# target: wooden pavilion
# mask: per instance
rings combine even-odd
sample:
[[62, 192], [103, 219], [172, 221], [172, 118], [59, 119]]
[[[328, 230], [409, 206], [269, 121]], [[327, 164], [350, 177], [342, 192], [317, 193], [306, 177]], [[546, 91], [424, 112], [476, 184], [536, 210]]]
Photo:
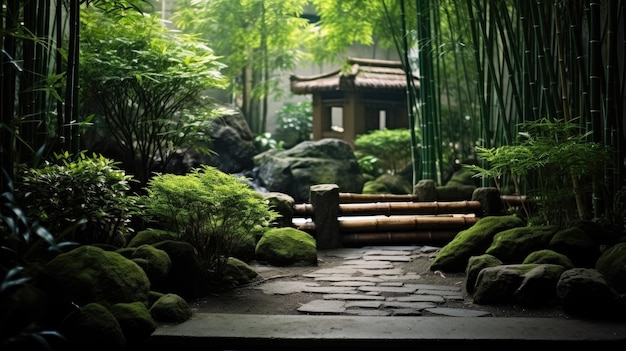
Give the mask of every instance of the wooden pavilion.
[[[344, 140], [354, 147], [354, 142], [357, 136], [375, 130], [385, 128], [389, 129], [408, 128], [409, 124], [407, 109], [406, 84], [406, 77], [400, 61], [393, 61], [353, 58], [348, 58], [348, 69], [343, 70], [339, 69], [328, 73], [312, 76], [290, 75], [290, 89], [293, 94], [313, 94], [313, 140], [319, 140], [323, 138], [338, 138]], [[419, 88], [418, 78], [413, 76], [413, 84]]]

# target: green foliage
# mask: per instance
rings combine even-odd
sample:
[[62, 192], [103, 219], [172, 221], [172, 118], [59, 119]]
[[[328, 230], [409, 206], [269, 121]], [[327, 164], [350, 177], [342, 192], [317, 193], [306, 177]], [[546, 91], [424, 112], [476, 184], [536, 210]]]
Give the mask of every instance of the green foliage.
[[363, 173], [370, 175], [374, 178], [380, 176], [383, 172], [378, 164], [380, 163], [378, 158], [372, 155], [362, 155], [359, 151], [355, 152], [355, 156], [357, 156], [357, 161], [359, 166]]
[[273, 138], [271, 133], [266, 132], [258, 135], [254, 138], [255, 145], [258, 151], [261, 152], [273, 149], [284, 149], [284, 141], [278, 141]]
[[126, 175], [124, 171], [117, 168], [117, 163], [100, 155], [86, 156], [83, 151], [74, 160], [68, 153], [57, 155], [57, 163], [47, 162], [41, 167], [24, 169], [19, 175], [15, 192], [18, 202], [22, 204], [26, 217], [46, 227], [57, 241], [73, 241], [83, 244], [105, 243], [123, 246], [131, 233], [130, 220], [137, 209], [135, 197], [129, 195], [131, 176]]
[[359, 163], [365, 171], [372, 168], [375, 163], [385, 173], [395, 174], [403, 171], [406, 167], [410, 165], [412, 157], [411, 152], [411, 137], [409, 129], [383, 129], [372, 131], [366, 134], [357, 136], [355, 141], [356, 151], [360, 154]]
[[266, 116], [261, 113], [268, 113], [262, 107], [270, 95], [279, 98], [283, 91], [281, 84], [284, 76], [280, 73], [295, 69], [304, 57], [302, 50], [307, 44], [314, 33], [307, 20], [301, 16], [305, 7], [309, 4], [309, 0], [252, 0], [248, 1], [214, 0], [210, 1], [180, 0], [172, 17], [173, 24], [186, 32], [197, 34], [211, 44], [216, 53], [222, 57], [226, 66], [225, 73], [232, 78], [230, 89], [232, 93], [238, 95], [242, 102], [238, 107], [246, 118], [251, 131], [256, 134], [264, 132], [266, 128]]
[[304, 141], [310, 140], [313, 126], [313, 113], [312, 104], [309, 100], [297, 103], [286, 103], [276, 112], [276, 120], [277, 126], [276, 130], [279, 135], [285, 135], [289, 133], [295, 134], [295, 140], [291, 140], [291, 144], [297, 144]]
[[[496, 186], [504, 193], [508, 181], [513, 185], [513, 194], [526, 195], [538, 205], [539, 217], [536, 221], [549, 224], [563, 224], [576, 218], [587, 218], [590, 214], [585, 202], [590, 202], [593, 190], [590, 185], [595, 177], [601, 176], [603, 170], [611, 164], [610, 150], [597, 143], [588, 140], [589, 133], [580, 133], [578, 124], [545, 118], [537, 121], [521, 123], [521, 131], [515, 145], [507, 145], [495, 148], [476, 147], [478, 160], [487, 161], [488, 169], [475, 165], [467, 166], [480, 173], [482, 177], [493, 180]], [[530, 210], [526, 209], [526, 215], [531, 215]]]
[[142, 197], [142, 201], [145, 206], [145, 215], [158, 226], [178, 235], [197, 249], [209, 274], [215, 278], [220, 279], [229, 256], [238, 243], [244, 242], [250, 236], [260, 235], [279, 215], [269, 208], [268, 204], [259, 193], [251, 189], [238, 177], [224, 173], [213, 167], [203, 166], [186, 175], [160, 174], [150, 180], [146, 196]]
[[96, 114], [95, 125], [103, 128], [99, 131], [102, 137], [112, 138], [128, 159], [124, 159], [125, 164], [134, 167], [132, 172], [141, 185], [145, 185], [153, 172], [160, 171], [176, 153], [177, 149], [196, 145], [201, 141], [207, 141], [206, 132], [209, 128], [211, 118], [215, 116], [213, 104], [204, 94], [207, 89], [224, 87], [225, 80], [220, 71], [224, 66], [205, 43], [192, 36], [169, 30], [162, 24], [159, 16], [129, 12], [120, 13], [114, 21], [110, 12], [104, 13], [93, 10], [81, 12], [82, 27], [81, 54], [81, 89], [84, 111]]
[[68, 247], [73, 247], [73, 243], [56, 242], [52, 234], [37, 222], [29, 219], [24, 211], [19, 205], [14, 195], [13, 183], [9, 183], [7, 191], [0, 194], [0, 307], [0, 346], [5, 349], [18, 349], [22, 346], [30, 345], [26, 348], [52, 349], [52, 345], [63, 345], [67, 340], [56, 330], [52, 329], [42, 320], [44, 315], [38, 309], [45, 304], [43, 297], [33, 293], [32, 281], [38, 270], [39, 263]]

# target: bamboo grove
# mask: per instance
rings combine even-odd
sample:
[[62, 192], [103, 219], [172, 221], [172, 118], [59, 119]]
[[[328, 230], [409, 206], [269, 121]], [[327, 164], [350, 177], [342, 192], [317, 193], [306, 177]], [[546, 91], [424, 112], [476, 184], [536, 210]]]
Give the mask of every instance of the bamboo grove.
[[[626, 118], [624, 109], [626, 76], [625, 37], [626, 33], [625, 6], [623, 1], [598, 0], [496, 1], [473, 0], [455, 1], [418, 0], [414, 2], [400, 0], [402, 23], [417, 23], [415, 28], [399, 26], [403, 31], [396, 41], [407, 71], [418, 70], [421, 87], [414, 91], [412, 123], [422, 132], [422, 146], [413, 159], [421, 162], [419, 179], [437, 179], [446, 163], [446, 149], [450, 149], [456, 159], [466, 160], [475, 158], [476, 149], [498, 152], [497, 148], [518, 142], [521, 136], [529, 137], [525, 125], [539, 133], [551, 128], [562, 129], [549, 131], [555, 149], [569, 140], [574, 145], [588, 142], [609, 149], [610, 155], [590, 178], [581, 177], [576, 168], [564, 169], [560, 177], [569, 178], [570, 189], [554, 187], [562, 193], [585, 187], [592, 189], [589, 198], [576, 197], [579, 215], [606, 218], [616, 215], [622, 224], [624, 217], [624, 196], [626, 189], [624, 163], [626, 147], [624, 125]], [[521, 185], [522, 189], [540, 189], [547, 196], [557, 196], [537, 179], [529, 175]], [[411, 63], [408, 52], [418, 46], [419, 64]], [[511, 169], [518, 155], [511, 155], [501, 162]], [[587, 159], [587, 166], [592, 169], [598, 165], [595, 159]], [[553, 206], [568, 206], [565, 202], [553, 202]], [[541, 152], [548, 154], [558, 151], [547, 148]], [[546, 165], [536, 160], [534, 167]], [[556, 162], [568, 163], [566, 158]], [[413, 42], [401, 38], [413, 38]]]
[[[592, 188], [591, 197], [576, 198], [579, 207], [591, 209], [593, 217], [617, 216], [624, 220], [626, 194], [624, 108], [626, 97], [626, 6], [623, 0], [413, 0], [377, 1], [380, 18], [388, 18], [388, 33], [380, 34], [391, 36], [409, 76], [416, 72], [420, 78], [420, 88], [407, 89], [407, 101], [414, 107], [409, 115], [411, 130], [420, 132], [420, 146], [413, 137], [414, 180], [434, 179], [440, 182], [443, 169], [451, 159], [468, 160], [477, 158], [477, 150], [492, 150], [519, 142], [520, 136], [530, 135], [524, 126], [553, 128], [557, 122], [567, 123], [564, 134], [554, 133], [550, 135], [577, 143], [591, 142], [610, 150], [610, 157], [598, 168], [589, 160], [600, 172], [589, 178], [578, 177], [575, 169], [564, 175], [574, 189], [583, 186]], [[79, 24], [80, 8], [84, 5], [131, 8], [144, 6], [147, 0], [37, 1], [0, 0], [2, 15], [2, 63], [0, 70], [0, 162], [3, 171], [0, 175], [0, 193], [7, 191], [17, 165], [34, 165], [54, 152], [76, 152], [81, 148], [80, 135], [89, 117], [79, 115]], [[547, 180], [527, 176], [519, 187], [523, 191]], [[579, 211], [581, 217], [589, 212]], [[352, 0], [334, 1], [347, 3]]]

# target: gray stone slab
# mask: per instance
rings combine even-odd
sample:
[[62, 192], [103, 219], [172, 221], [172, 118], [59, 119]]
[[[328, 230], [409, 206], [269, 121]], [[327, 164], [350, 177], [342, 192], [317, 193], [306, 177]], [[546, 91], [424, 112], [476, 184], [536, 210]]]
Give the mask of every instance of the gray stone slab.
[[476, 317], [491, 316], [491, 313], [486, 311], [466, 309], [455, 308], [439, 307], [432, 308], [427, 308], [423, 310], [435, 314], [440, 315], [456, 317]]
[[361, 286], [356, 290], [367, 292], [391, 293], [410, 294], [414, 293], [416, 290], [415, 288], [404, 286], [399, 287], [389, 286]]
[[323, 276], [315, 277], [313, 278], [317, 281], [325, 281], [329, 282], [346, 281], [358, 281], [375, 282], [380, 282], [385, 281], [379, 277], [367, 276], [356, 276], [336, 275], [332, 275], [328, 276], [323, 274]]
[[370, 256], [408, 256], [413, 251], [411, 250], [394, 250], [390, 249], [388, 250], [368, 250], [363, 254], [364, 258]]
[[385, 281], [387, 282], [382, 282], [377, 285], [380, 286], [387, 286], [391, 287], [396, 286], [394, 287], [399, 287], [403, 286], [403, 282], [399, 281]]
[[372, 255], [373, 256], [368, 255], [364, 255], [363, 258], [365, 260], [387, 261], [394, 262], [408, 262], [412, 261], [410, 256], [392, 256]]
[[309, 273], [306, 275], [313, 276], [311, 275], [333, 274], [343, 274], [348, 275], [355, 274], [359, 272], [360, 271], [352, 267], [348, 267], [344, 266], [342, 267], [338, 267], [319, 269]]
[[297, 310], [298, 312], [309, 313], [318, 313], [316, 314], [325, 313], [332, 313], [336, 314], [345, 312], [344, 302], [337, 300], [321, 300], [313, 300], [301, 306]]
[[411, 302], [430, 302], [440, 304], [438, 303], [443, 303], [447, 300], [445, 297], [436, 295], [427, 295], [419, 294], [421, 295], [412, 294], [407, 296], [387, 297], [387, 301]]
[[371, 261], [373, 260], [368, 261], [361, 259], [357, 260], [346, 260], [340, 267], [352, 268], [373, 269], [389, 269], [395, 267], [392, 263], [388, 261]]
[[391, 310], [391, 315], [394, 316], [421, 316], [422, 312], [419, 310], [408, 308], [398, 308], [400, 309], [395, 309]]
[[327, 294], [322, 297], [326, 300], [385, 300], [384, 296], [375, 295], [355, 294]]
[[306, 286], [302, 288], [301, 292], [310, 293], [333, 294], [341, 293], [342, 294], [354, 294], [358, 293], [355, 287], [351, 287], [329, 286]]
[[369, 282], [353, 280], [354, 281], [345, 281], [331, 282], [330, 286], [348, 286], [352, 287], [365, 286], [374, 286], [377, 284], [374, 282]]
[[390, 245], [391, 246], [366, 246], [361, 249], [364, 249], [366, 253], [367, 252], [374, 251], [374, 250], [383, 251], [406, 251], [408, 252], [417, 251], [421, 250], [422, 246], [402, 245], [398, 246], [394, 246]]
[[268, 294], [282, 295], [294, 293], [303, 291], [303, 289], [316, 286], [319, 286], [319, 284], [312, 282], [290, 281], [278, 281], [274, 282], [269, 282], [261, 284], [253, 288], [263, 290], [263, 293]]
[[345, 301], [344, 307], [349, 308], [364, 308], [377, 309], [381, 307], [382, 305], [382, 300], [366, 301], [360, 300], [356, 300], [358, 301]]
[[493, 346], [496, 341], [510, 341], [511, 346], [530, 341], [538, 345], [563, 346], [563, 344], [582, 343], [591, 346], [593, 342], [618, 344], [623, 347], [626, 343], [626, 323], [609, 323], [602, 321], [550, 318], [455, 317], [423, 316], [412, 317], [374, 316], [366, 318], [355, 316], [262, 315], [198, 313], [185, 322], [158, 326], [145, 346], [159, 346], [163, 349], [206, 349], [208, 344], [216, 349], [233, 350], [280, 346], [291, 340], [294, 345], [308, 345], [312, 343], [326, 341], [316, 345], [329, 345], [331, 341], [344, 345], [349, 344], [353, 347], [377, 346], [382, 350], [392, 342], [394, 348], [408, 348], [416, 345], [433, 347], [445, 345], [449, 342], [459, 341], [456, 345], [476, 345]]
[[416, 289], [418, 290], [414, 290], [415, 294], [434, 295], [438, 295], [446, 297], [455, 298], [463, 297], [463, 296], [462, 292], [458, 292], [442, 290], [434, 290]]
[[442, 285], [426, 284], [406, 284], [418, 290], [422, 290], [431, 291], [429, 290], [438, 291], [444, 290], [447, 291], [461, 291], [461, 287], [457, 286]]
[[423, 310], [429, 308], [433, 308], [437, 306], [436, 304], [428, 302], [410, 302], [390, 301], [386, 301], [382, 303], [382, 307], [385, 308], [407, 308], [419, 310]]
[[352, 315], [364, 317], [375, 316], [379, 316], [383, 317], [392, 315], [392, 311], [388, 310], [365, 309], [360, 309], [356, 308], [358, 309], [348, 309], [343, 313], [346, 315]]
[[364, 275], [376, 276], [385, 275], [400, 275], [404, 273], [401, 269], [397, 268], [393, 268], [395, 269], [358, 269], [358, 272]]

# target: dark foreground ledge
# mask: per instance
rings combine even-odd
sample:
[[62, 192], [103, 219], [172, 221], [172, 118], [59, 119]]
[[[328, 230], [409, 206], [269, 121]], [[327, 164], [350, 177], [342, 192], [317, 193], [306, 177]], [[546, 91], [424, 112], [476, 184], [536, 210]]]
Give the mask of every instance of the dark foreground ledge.
[[626, 321], [614, 322], [572, 319], [509, 317], [373, 317], [351, 316], [284, 315], [217, 314], [199, 313], [182, 324], [159, 326], [146, 343], [147, 347], [176, 350], [256, 350], [269, 348], [294, 349], [319, 349], [323, 347], [345, 347], [365, 349], [394, 349], [430, 346], [478, 346], [496, 349], [504, 346], [565, 345], [582, 345], [607, 347], [619, 346], [622, 350], [626, 345]]

